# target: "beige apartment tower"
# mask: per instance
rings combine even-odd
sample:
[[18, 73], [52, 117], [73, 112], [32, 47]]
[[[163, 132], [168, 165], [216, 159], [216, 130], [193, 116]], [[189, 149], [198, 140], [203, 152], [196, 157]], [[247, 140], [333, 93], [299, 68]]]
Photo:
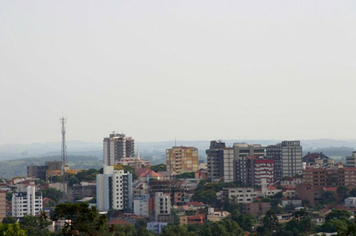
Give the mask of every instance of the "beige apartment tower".
[[198, 170], [198, 149], [193, 147], [177, 146], [175, 146], [170, 149], [166, 149], [166, 157], [167, 171], [174, 171], [178, 174], [180, 174], [186, 172], [194, 172]]

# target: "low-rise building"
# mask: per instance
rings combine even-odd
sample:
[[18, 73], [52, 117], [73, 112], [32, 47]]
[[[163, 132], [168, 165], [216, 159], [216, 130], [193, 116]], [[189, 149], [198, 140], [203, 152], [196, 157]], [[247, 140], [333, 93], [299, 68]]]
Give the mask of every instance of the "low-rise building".
[[185, 225], [194, 224], [198, 224], [203, 225], [204, 223], [205, 218], [205, 214], [199, 214], [197, 211], [195, 215], [187, 216], [180, 216], [180, 224], [181, 226]]
[[232, 214], [226, 211], [214, 211], [214, 208], [208, 208], [208, 211], [207, 220], [210, 221], [214, 222], [219, 221], [229, 216], [230, 215]]
[[223, 197], [231, 199], [236, 199], [234, 200], [238, 203], [251, 203], [256, 196], [256, 191], [251, 187], [241, 187], [239, 188], [223, 188]]
[[166, 222], [161, 222], [151, 221], [153, 222], [148, 222], [147, 225], [146, 229], [151, 231], [155, 234], [159, 234], [162, 233], [162, 229], [169, 224]]
[[265, 215], [268, 210], [270, 210], [271, 207], [269, 202], [254, 202], [252, 203], [247, 203], [243, 204], [243, 213], [247, 213], [251, 214], [255, 216], [258, 216]]
[[356, 197], [349, 197], [344, 200], [345, 206], [346, 207], [356, 207]]
[[262, 187], [262, 193], [264, 197], [271, 197], [280, 192], [282, 192], [282, 189], [279, 189], [274, 186], [270, 185], [268, 186], [267, 187], [267, 188]]

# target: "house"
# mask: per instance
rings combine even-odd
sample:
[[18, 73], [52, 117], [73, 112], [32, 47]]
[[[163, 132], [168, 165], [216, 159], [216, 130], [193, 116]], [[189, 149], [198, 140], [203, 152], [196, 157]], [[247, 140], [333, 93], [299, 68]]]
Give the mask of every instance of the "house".
[[254, 202], [252, 203], [246, 203], [242, 205], [243, 209], [243, 213], [248, 213], [252, 215], [257, 216], [265, 215], [268, 210], [270, 210], [271, 207], [269, 202]]
[[242, 187], [238, 188], [223, 188], [223, 197], [231, 199], [233, 199], [238, 203], [251, 203], [256, 196], [256, 191], [251, 187]]
[[152, 179], [150, 178], [154, 178], [158, 180], [159, 180], [163, 179], [162, 175], [150, 169], [146, 168], [137, 168], [135, 172], [137, 178], [142, 182], [147, 180], [147, 178]]
[[345, 203], [345, 207], [356, 207], [356, 197], [349, 197], [344, 200]]
[[207, 220], [210, 221], [214, 222], [219, 221], [229, 216], [230, 215], [232, 214], [226, 211], [214, 211], [214, 208], [208, 208], [208, 211]]
[[146, 229], [151, 231], [155, 234], [159, 234], [162, 233], [162, 229], [169, 224], [166, 222], [162, 222], [150, 221], [152, 222], [148, 222], [147, 225]]
[[200, 214], [197, 212], [196, 211], [195, 215], [189, 216], [180, 216], [180, 224], [181, 226], [185, 225], [194, 224], [198, 224], [203, 225], [204, 223], [205, 218], [205, 214]]
[[269, 185], [266, 189], [262, 188], [262, 193], [264, 193], [264, 197], [269, 197], [273, 196], [278, 193], [283, 191], [281, 190], [283, 189], [277, 189], [275, 186]]

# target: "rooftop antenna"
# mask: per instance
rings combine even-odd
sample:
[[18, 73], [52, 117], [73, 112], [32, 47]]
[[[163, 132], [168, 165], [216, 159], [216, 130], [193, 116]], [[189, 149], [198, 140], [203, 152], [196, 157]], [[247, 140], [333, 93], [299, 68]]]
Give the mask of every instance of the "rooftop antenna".
[[177, 141], [175, 136], [175, 146], [177, 146]]
[[61, 158], [62, 164], [61, 169], [62, 181], [63, 191], [65, 194], [65, 165], [67, 157], [66, 149], [66, 145], [65, 136], [66, 130], [65, 126], [66, 120], [63, 115], [61, 119], [60, 117], [60, 122], [62, 127], [61, 131], [62, 135], [61, 154]]

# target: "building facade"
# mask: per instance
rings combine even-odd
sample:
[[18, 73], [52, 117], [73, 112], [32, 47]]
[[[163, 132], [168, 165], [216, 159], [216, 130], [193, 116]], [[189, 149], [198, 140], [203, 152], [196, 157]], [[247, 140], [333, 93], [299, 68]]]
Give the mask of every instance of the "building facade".
[[138, 197], [135, 199], [134, 200], [134, 213], [135, 215], [148, 217], [149, 215], [149, 205], [148, 200], [149, 202], [149, 195], [147, 194], [145, 194]]
[[284, 141], [281, 143], [276, 144], [278, 145], [273, 145], [267, 146], [266, 151], [266, 157], [269, 159], [274, 159], [274, 163], [275, 171], [274, 169], [275, 176], [275, 180], [280, 180], [284, 177], [292, 177], [302, 173], [302, 146], [300, 145], [300, 141]]
[[244, 143], [235, 143], [233, 146], [235, 169], [234, 172], [237, 174], [233, 177], [235, 181], [240, 181], [243, 183], [247, 184], [248, 182], [248, 171], [247, 164], [246, 166], [249, 157], [252, 156], [263, 157], [265, 154], [265, 148], [258, 144], [254, 144], [252, 145]]
[[253, 187], [241, 187], [239, 188], [223, 188], [223, 195], [225, 198], [234, 199], [235, 199], [236, 203], [252, 203], [257, 194]]
[[126, 137], [125, 134], [118, 134], [114, 132], [113, 133], [109, 135], [109, 137], [104, 138], [103, 143], [103, 150], [104, 164], [107, 165], [113, 165], [118, 162], [123, 158], [135, 157], [134, 148], [134, 139], [131, 137]]
[[171, 199], [169, 194], [165, 194], [162, 192], [156, 192], [155, 195], [154, 205], [155, 207], [155, 218], [157, 222], [160, 217], [169, 217], [171, 214]]
[[130, 212], [132, 211], [133, 206], [132, 195], [133, 197], [132, 188], [132, 173], [125, 173], [124, 170], [114, 170], [114, 166], [104, 166], [104, 173], [96, 175], [97, 186], [96, 184], [97, 192], [97, 207], [99, 211], [107, 211], [112, 209], [117, 210], [124, 210]]
[[3, 219], [6, 215], [6, 209], [7, 205], [6, 196], [6, 191], [0, 191], [0, 221], [1, 223]]
[[151, 231], [155, 234], [161, 234], [164, 227], [168, 225], [168, 223], [166, 222], [159, 222], [154, 221], [150, 222], [147, 222], [147, 226], [146, 229]]
[[224, 177], [224, 150], [226, 147], [224, 142], [218, 141], [212, 141], [211, 140], [209, 149], [206, 150], [207, 158], [207, 170], [208, 180], [212, 181], [216, 181]]
[[12, 216], [17, 218], [21, 218], [27, 215], [32, 215], [34, 216], [39, 214], [42, 209], [42, 193], [38, 192], [36, 192], [36, 190], [35, 186], [28, 186], [26, 192], [19, 192], [13, 193], [12, 198]]
[[354, 152], [353, 151], [352, 156], [347, 156], [346, 159], [345, 167], [356, 167], [356, 152]]
[[248, 177], [248, 185], [251, 186], [261, 186], [262, 182], [262, 178], [266, 180], [267, 184], [273, 184], [274, 182], [274, 161], [273, 159], [269, 159], [259, 158], [255, 156], [253, 156], [248, 159], [247, 163]]
[[175, 146], [170, 149], [166, 149], [166, 157], [167, 171], [173, 171], [179, 174], [186, 172], [196, 172], [198, 169], [198, 149], [193, 147]]

